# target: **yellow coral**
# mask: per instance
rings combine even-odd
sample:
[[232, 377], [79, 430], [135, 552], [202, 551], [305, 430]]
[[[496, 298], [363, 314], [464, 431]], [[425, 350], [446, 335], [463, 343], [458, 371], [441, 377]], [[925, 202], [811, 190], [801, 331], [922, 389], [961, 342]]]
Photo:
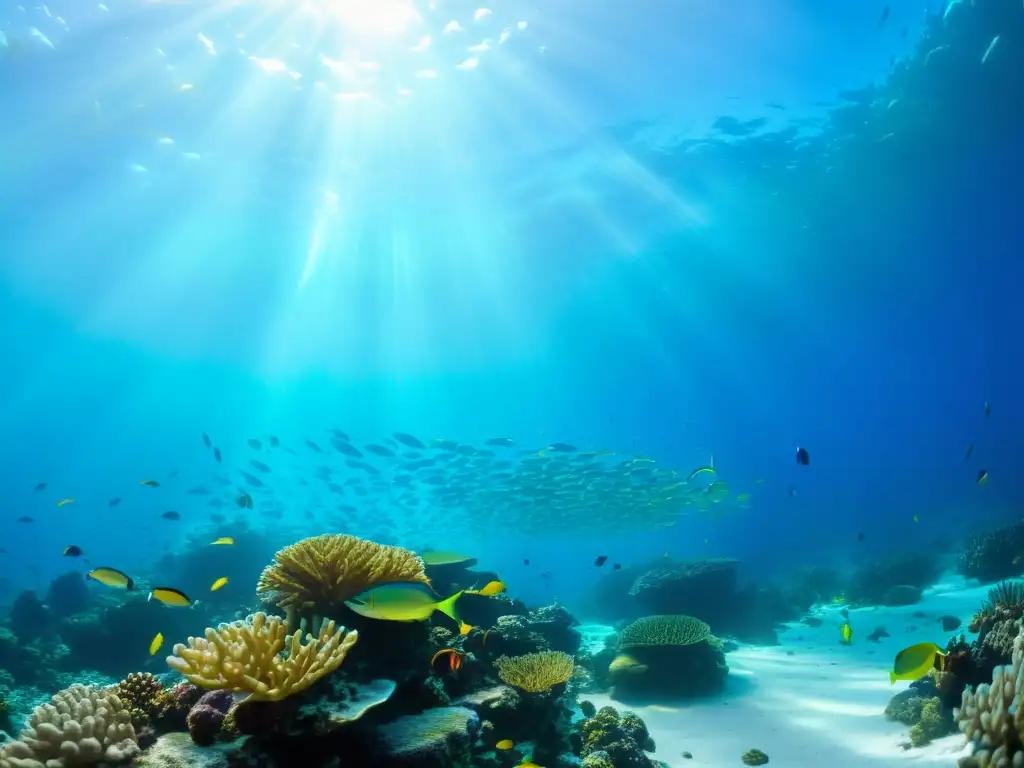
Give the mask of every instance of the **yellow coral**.
[[[217, 629], [207, 628], [204, 638], [189, 638], [188, 645], [175, 644], [172, 656], [167, 657], [167, 664], [199, 688], [220, 689], [249, 694], [249, 701], [279, 701], [305, 689], [324, 676], [337, 669], [358, 639], [358, 632], [335, 628], [334, 621], [326, 622], [317, 637], [308, 634], [304, 645], [300, 630], [289, 635], [281, 618], [258, 613], [249, 620], [223, 624]], [[287, 646], [287, 656], [279, 655]]]
[[266, 594], [281, 608], [302, 610], [313, 609], [325, 612], [377, 585], [395, 582], [419, 582], [429, 585], [422, 559], [413, 552], [399, 547], [384, 545], [344, 534], [325, 534], [305, 539], [285, 547], [276, 553], [274, 562], [263, 570], [257, 588], [257, 593]]
[[153, 674], [146, 672], [130, 674], [116, 685], [112, 687], [112, 691], [118, 696], [130, 714], [133, 725], [137, 728], [149, 724], [150, 720], [165, 710], [167, 705], [168, 695], [160, 681]]
[[574, 670], [574, 658], [562, 652], [546, 651], [513, 657], [501, 656], [494, 663], [500, 677], [504, 682], [531, 693], [538, 693], [550, 690], [553, 686], [565, 683], [572, 677]]
[[695, 617], [681, 615], [658, 615], [645, 617], [635, 621], [624, 629], [620, 635], [618, 648], [623, 649], [639, 647], [662, 646], [686, 646], [708, 641], [712, 638], [710, 627], [704, 622]]

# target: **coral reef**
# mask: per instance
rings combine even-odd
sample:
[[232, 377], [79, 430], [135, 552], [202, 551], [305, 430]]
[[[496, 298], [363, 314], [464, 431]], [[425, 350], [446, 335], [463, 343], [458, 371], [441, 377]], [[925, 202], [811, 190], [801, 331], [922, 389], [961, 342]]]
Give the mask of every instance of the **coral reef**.
[[412, 551], [342, 534], [326, 534], [304, 539], [283, 548], [276, 554], [273, 563], [265, 567], [258, 581], [257, 592], [285, 610], [323, 614], [343, 608], [344, 602], [377, 585], [392, 582], [419, 582], [429, 585], [422, 559]]
[[52, 616], [33, 590], [26, 590], [19, 594], [15, 600], [9, 615], [11, 629], [20, 642], [27, 642], [39, 637], [48, 631], [52, 624]]
[[910, 727], [909, 736], [911, 746], [918, 747], [926, 745], [934, 739], [956, 732], [956, 728], [951, 709], [945, 706], [933, 678], [929, 677], [912, 683], [910, 687], [893, 697], [885, 709], [885, 714], [888, 719], [898, 721]]
[[[335, 628], [333, 620], [324, 624], [317, 638], [309, 636], [304, 645], [300, 629], [289, 636], [282, 620], [258, 612], [249, 620], [220, 625], [217, 629], [207, 628], [205, 638], [189, 637], [188, 646], [176, 644], [167, 664], [199, 688], [223, 689], [246, 694], [253, 701], [277, 701], [304, 690], [322, 677], [338, 668], [348, 652], [358, 639], [358, 633]], [[288, 651], [287, 657], [278, 656], [286, 647]]]
[[604, 707], [578, 724], [582, 765], [588, 768], [646, 768], [657, 764], [646, 755], [644, 751], [654, 751], [654, 744], [643, 721], [632, 712], [625, 712], [620, 715], [613, 707]]
[[582, 638], [576, 627], [578, 623], [564, 607], [557, 605], [551, 605], [536, 609], [522, 615], [503, 615], [498, 618], [488, 642], [495, 652], [510, 655], [518, 655], [551, 650], [574, 654], [579, 650]]
[[619, 699], [637, 694], [654, 693], [685, 697], [705, 695], [722, 691], [728, 671], [722, 643], [711, 634], [709, 626], [698, 619], [683, 615], [646, 616], [622, 630], [617, 647], [619, 654], [611, 663], [608, 670], [614, 684], [614, 696]]
[[959, 761], [960, 768], [998, 768], [1005, 766], [1018, 765], [1024, 754], [1024, 724], [1021, 717], [1020, 703], [1024, 694], [1024, 629], [1014, 639], [1010, 665], [995, 668], [990, 684], [981, 684], [972, 692], [967, 690], [963, 694], [961, 706], [954, 714], [957, 724], [965, 735], [972, 753]]
[[82, 574], [76, 570], [57, 577], [49, 585], [46, 598], [46, 605], [51, 615], [56, 618], [64, 618], [85, 611], [89, 606], [91, 594]]
[[139, 754], [137, 739], [129, 713], [115, 693], [77, 685], [53, 695], [50, 704], [41, 705], [35, 709], [19, 739], [0, 748], [0, 768], [35, 768], [39, 765], [54, 768], [98, 764], [114, 765], [127, 762]]
[[744, 753], [741, 759], [744, 764], [750, 766], [761, 766], [769, 763], [769, 758], [767, 754], [758, 749], [751, 749]]
[[475, 739], [480, 726], [479, 718], [472, 709], [456, 706], [430, 709], [418, 714], [404, 716], [379, 728], [378, 735], [384, 746], [382, 755], [390, 766], [413, 766], [417, 768], [449, 768], [453, 766], [468, 764], [471, 744]]
[[1020, 558], [1024, 553], [1024, 521], [1019, 521], [988, 532], [972, 536], [966, 543], [960, 559], [960, 569], [965, 576], [985, 582], [993, 582], [1020, 574]]
[[114, 691], [129, 713], [134, 727], [139, 730], [168, 709], [170, 704], [170, 697], [159, 680], [149, 672], [143, 673], [131, 673], [114, 687]]
[[190, 710], [186, 719], [186, 723], [189, 734], [196, 745], [207, 746], [214, 744], [220, 733], [226, 717], [233, 703], [233, 699], [230, 692], [222, 690], [218, 690], [205, 693]]

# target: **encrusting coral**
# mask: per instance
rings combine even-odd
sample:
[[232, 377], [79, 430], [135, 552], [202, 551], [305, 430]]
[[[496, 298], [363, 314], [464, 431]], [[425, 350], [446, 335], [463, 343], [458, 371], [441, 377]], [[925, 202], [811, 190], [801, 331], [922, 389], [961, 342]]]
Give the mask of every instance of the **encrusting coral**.
[[60, 768], [104, 764], [110, 765], [128, 762], [140, 753], [137, 737], [128, 711], [114, 691], [76, 685], [53, 695], [51, 703], [36, 707], [19, 739], [0, 748], [0, 768]]
[[[358, 632], [337, 628], [332, 620], [323, 626], [317, 638], [308, 634], [304, 645], [301, 630], [289, 635], [282, 619], [256, 612], [249, 620], [220, 625], [217, 629], [207, 628], [204, 638], [189, 637], [188, 645], [176, 644], [172, 656], [167, 657], [167, 664], [199, 688], [247, 694], [250, 701], [280, 701], [307, 688], [321, 678], [337, 669], [358, 639]], [[278, 655], [287, 647], [287, 657]]]
[[566, 683], [572, 677], [575, 667], [574, 658], [566, 654], [554, 650], [512, 657], [500, 656], [494, 663], [500, 678], [507, 683], [529, 693], [543, 693], [557, 685]]
[[396, 582], [417, 582], [429, 585], [422, 559], [413, 552], [399, 547], [380, 544], [345, 534], [326, 534], [304, 539], [285, 547], [276, 553], [274, 561], [262, 571], [256, 593], [267, 596], [277, 605], [287, 610], [327, 612], [330, 608], [338, 608], [346, 601], [377, 585]]
[[959, 768], [1000, 768], [1020, 765], [1024, 759], [1024, 713], [1021, 708], [1024, 703], [1024, 628], [1013, 642], [1012, 663], [1008, 666], [998, 667], [993, 674], [991, 685], [980, 684], [974, 692], [964, 691], [961, 708], [955, 712], [956, 720], [972, 748], [972, 755], [959, 760]]

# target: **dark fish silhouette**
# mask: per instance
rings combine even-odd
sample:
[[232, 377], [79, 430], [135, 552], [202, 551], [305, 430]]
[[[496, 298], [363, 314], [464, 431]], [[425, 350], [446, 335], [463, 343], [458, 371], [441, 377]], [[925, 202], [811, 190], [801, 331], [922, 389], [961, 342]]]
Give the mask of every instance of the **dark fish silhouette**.
[[878, 27], [881, 28], [885, 23], [889, 17], [890, 9], [888, 4], [886, 4], [883, 9], [878, 23]]
[[796, 451], [796, 461], [798, 465], [805, 466], [809, 466], [810, 460], [808, 451], [804, 448], [798, 447]]
[[171, 521], [177, 521], [181, 519], [180, 514], [175, 511], [167, 511], [161, 515], [162, 518]]

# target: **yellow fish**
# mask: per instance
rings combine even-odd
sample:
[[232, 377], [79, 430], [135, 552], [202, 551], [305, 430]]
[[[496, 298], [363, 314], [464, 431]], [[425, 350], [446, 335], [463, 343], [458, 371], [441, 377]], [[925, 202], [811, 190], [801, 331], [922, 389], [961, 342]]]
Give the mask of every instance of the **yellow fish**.
[[419, 583], [393, 583], [375, 587], [346, 602], [345, 605], [358, 614], [368, 618], [396, 621], [424, 621], [430, 618], [435, 611], [440, 611], [455, 621], [460, 627], [463, 623], [457, 613], [454, 603], [464, 594], [461, 590], [450, 597], [440, 600], [430, 589]]
[[210, 588], [210, 591], [216, 591], [220, 589], [224, 586], [228, 584], [228, 577], [220, 577], [214, 582]]
[[158, 632], [155, 636], [151, 642], [149, 646], [149, 655], [151, 656], [155, 655], [162, 645], [164, 638], [162, 634]]
[[648, 666], [642, 664], [628, 654], [620, 654], [613, 659], [608, 668], [608, 672], [613, 675], [618, 674], [641, 674], [647, 671]]
[[528, 759], [515, 768], [544, 768], [532, 761], [532, 759]]
[[235, 545], [235, 540], [231, 537], [221, 537], [211, 542], [210, 541], [210, 546], [221, 545]]
[[848, 622], [844, 622], [841, 626], [841, 642], [845, 645], [850, 645], [852, 641], [852, 637], [853, 633], [850, 625]]
[[94, 580], [108, 587], [130, 590], [134, 588], [133, 580], [128, 576], [122, 572], [112, 568], [104, 567], [99, 567], [87, 573], [86, 578], [90, 580]]
[[464, 591], [467, 594], [486, 596], [493, 596], [505, 592], [506, 588], [503, 582], [494, 580], [488, 583], [481, 590], [475, 590], [469, 589]]
[[498, 750], [509, 750], [514, 748], [514, 742], [509, 739], [503, 739], [495, 745]]
[[171, 587], [153, 587], [149, 595], [149, 600], [155, 599], [159, 602], [172, 607], [189, 607], [193, 602], [181, 591]]
[[898, 680], [916, 681], [924, 677], [933, 668], [942, 671], [944, 664], [945, 652], [934, 643], [926, 642], [913, 645], [899, 652], [895, 658], [893, 668], [889, 674], [890, 684], [894, 684]]
[[473, 627], [465, 622], [462, 622], [459, 632], [460, 636], [466, 636], [472, 631]]
[[71, 504], [75, 502], [75, 500], [73, 497], [69, 497], [59, 500], [56, 504], [57, 507], [62, 507], [68, 504]]

